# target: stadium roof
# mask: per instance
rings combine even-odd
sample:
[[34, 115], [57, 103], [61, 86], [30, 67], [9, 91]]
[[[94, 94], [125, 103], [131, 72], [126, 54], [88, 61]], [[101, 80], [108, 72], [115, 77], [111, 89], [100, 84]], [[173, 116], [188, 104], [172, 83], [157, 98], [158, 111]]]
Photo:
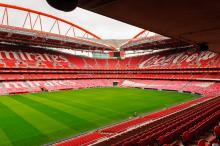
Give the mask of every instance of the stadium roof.
[[[111, 51], [120, 50], [121, 46], [131, 42], [132, 39], [103, 39], [95, 34], [85, 29], [80, 26], [75, 24], [67, 19], [43, 12], [35, 10], [36, 7], [32, 8], [26, 8], [19, 6], [8, 4], [0, 3], [0, 19], [1, 23], [0, 28], [0, 41], [8, 43], [15, 43], [25, 45], [36, 45], [46, 47], [64, 48], [68, 49], [77, 50], [109, 50]], [[136, 39], [144, 34], [144, 37], [154, 35], [154, 33], [148, 31], [147, 36], [141, 29], [141, 34], [139, 31], [137, 36], [136, 32], [134, 39]], [[105, 24], [104, 21], [102, 25], [108, 25], [110, 31], [112, 28], [111, 24]], [[128, 26], [127, 32], [131, 31]], [[65, 13], [59, 12], [58, 14], [62, 13], [65, 17]], [[123, 27], [127, 27], [125, 23]], [[125, 32], [121, 32], [122, 34]]]
[[[46, 0], [40, 0], [42, 1], [36, 0], [18, 0], [20, 1], [14, 0], [1, 0], [1, 4], [2, 3], [13, 5], [30, 9], [42, 12], [48, 14], [56, 16], [65, 20], [67, 20], [90, 31], [98, 36], [103, 39], [127, 39], [131, 38], [138, 33], [143, 29], [124, 23], [98, 14], [84, 9], [78, 8], [71, 12], [63, 12], [55, 9], [51, 7], [47, 4]], [[2, 17], [1, 14], [0, 17]]]
[[185, 1], [171, 0], [167, 1], [155, 0], [140, 0], [136, 1], [132, 0], [104, 0], [106, 1], [98, 0], [79, 0], [79, 6], [97, 13], [119, 20], [136, 26], [156, 32], [160, 34], [192, 43], [197, 44], [201, 44], [206, 43], [209, 47], [212, 50], [220, 52], [220, 4], [219, 0], [214, 0], [210, 1], [206, 0], [191, 0]]
[[[191, 6], [196, 0], [190, 3], [186, 2], [181, 3], [182, 5], [174, 4], [176, 5], [168, 6], [166, 2], [163, 6], [159, 5], [160, 10], [157, 8], [156, 1], [147, 1], [152, 5], [149, 9], [158, 11], [152, 11], [148, 13], [148, 4], [146, 7], [146, 1], [141, 0], [134, 4], [132, 0], [111, 0], [103, 1], [97, 0], [91, 1], [83, 0], [79, 0], [79, 6], [122, 21], [145, 28], [173, 37], [174, 39], [155, 34], [151, 32], [122, 23], [117, 21], [120, 25], [124, 27], [127, 31], [121, 30], [122, 27], [118, 28], [117, 32], [127, 37], [122, 40], [120, 36], [110, 39], [103, 39], [96, 34], [106, 34], [106, 32], [102, 32], [104, 29], [108, 31], [109, 38], [114, 31], [115, 26], [111, 22], [116, 21], [84, 10], [78, 8], [72, 13], [66, 13], [53, 9], [46, 4], [46, 2], [38, 3], [40, 1], [34, 0], [24, 0], [21, 2], [16, 2], [12, 0], [2, 0], [3, 2], [21, 5], [31, 4], [28, 9], [24, 7], [1, 4], [2, 10], [2, 17], [1, 21], [3, 26], [0, 30], [3, 32], [1, 41], [6, 41], [10, 40], [16, 42], [19, 35], [24, 34], [27, 36], [21, 38], [31, 37], [27, 39], [30, 40], [39, 46], [39, 38], [41, 44], [45, 44], [47, 42], [46, 46], [53, 47], [61, 47], [71, 49], [80, 48], [86, 50], [108, 50], [113, 51], [117, 49], [125, 50], [142, 50], [153, 49], [176, 48], [186, 48], [193, 45], [198, 46], [201, 44], [208, 44], [210, 48], [216, 51], [218, 46], [218, 21], [209, 16], [206, 16], [209, 12], [199, 9], [202, 15], [198, 17], [198, 23], [193, 20], [197, 18], [198, 13], [191, 9], [199, 7], [197, 6]], [[88, 13], [89, 16], [83, 26], [96, 22], [89, 17], [100, 17], [103, 21], [99, 21], [100, 24], [92, 27], [89, 31], [78, 25], [71, 22], [71, 17], [65, 17], [69, 15], [81, 18], [86, 17]], [[18, 24], [19, 20], [23, 23], [22, 30], [11, 28], [11, 24]], [[16, 16], [17, 12], [9, 12], [10, 9], [15, 9], [27, 12], [20, 16]], [[49, 22], [49, 23], [42, 19], [43, 16], [53, 20]], [[210, 11], [217, 12], [218, 4]], [[97, 30], [101, 26], [106, 28], [99, 30], [95, 34], [93, 30]], [[80, 10], [85, 11], [78, 16], [76, 12]], [[204, 8], [205, 2], [200, 2], [201, 8]], [[184, 18], [191, 21], [180, 21]], [[23, 40], [22, 39], [21, 43], [28, 43]], [[179, 7], [181, 11], [177, 10], [176, 6]], [[45, 12], [45, 8], [51, 10]], [[179, 19], [179, 15], [185, 17]], [[210, 24], [209, 19], [211, 23], [212, 21], [217, 23]], [[41, 24], [37, 29], [37, 23]], [[54, 33], [59, 35], [52, 35], [49, 33]], [[186, 27], [183, 23], [189, 24]], [[189, 8], [184, 8], [184, 6], [189, 6]], [[178, 14], [173, 14], [174, 10]], [[188, 12], [189, 16], [186, 14], [183, 12]], [[47, 33], [42, 34], [42, 30]], [[77, 33], [77, 29], [81, 33]], [[107, 19], [112, 21], [105, 21]], [[210, 6], [206, 9], [209, 10]], [[4, 25], [10, 26], [9, 28]], [[37, 12], [36, 9], [40, 9]], [[12, 19], [15, 22], [11, 22]], [[166, 23], [165, 20], [169, 20]], [[160, 11], [162, 15], [159, 14]], [[217, 20], [218, 15], [216, 17]]]

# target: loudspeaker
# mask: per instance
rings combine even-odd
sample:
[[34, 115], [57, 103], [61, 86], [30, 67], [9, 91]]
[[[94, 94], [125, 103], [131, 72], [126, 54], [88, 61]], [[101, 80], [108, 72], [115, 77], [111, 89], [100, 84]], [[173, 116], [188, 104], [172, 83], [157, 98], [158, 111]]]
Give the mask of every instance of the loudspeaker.
[[78, 4], [78, 0], [46, 0], [48, 4], [56, 9], [67, 12], [74, 10], [77, 6]]
[[209, 48], [207, 44], [205, 43], [200, 43], [199, 46], [201, 51], [208, 51]]
[[120, 52], [115, 52], [113, 53], [114, 57], [120, 58]]

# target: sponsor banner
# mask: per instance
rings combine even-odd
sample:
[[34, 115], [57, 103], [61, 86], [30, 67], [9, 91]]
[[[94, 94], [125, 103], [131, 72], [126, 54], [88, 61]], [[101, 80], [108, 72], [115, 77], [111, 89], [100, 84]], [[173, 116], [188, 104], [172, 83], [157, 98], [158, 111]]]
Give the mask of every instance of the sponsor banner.
[[6, 67], [25, 68], [72, 68], [74, 67], [72, 63], [70, 63], [68, 58], [62, 54], [58, 54], [40, 53], [27, 52], [19, 51], [9, 51], [4, 50], [0, 51], [0, 67]]
[[220, 65], [220, 56], [217, 54], [213, 52], [207, 51], [193, 51], [196, 49], [191, 49], [193, 50], [190, 50], [183, 52], [167, 54], [159, 53], [161, 54], [156, 54], [149, 56], [142, 61], [139, 65], [138, 67], [141, 69], [149, 68], [162, 67], [182, 68], [199, 67], [214, 67]]

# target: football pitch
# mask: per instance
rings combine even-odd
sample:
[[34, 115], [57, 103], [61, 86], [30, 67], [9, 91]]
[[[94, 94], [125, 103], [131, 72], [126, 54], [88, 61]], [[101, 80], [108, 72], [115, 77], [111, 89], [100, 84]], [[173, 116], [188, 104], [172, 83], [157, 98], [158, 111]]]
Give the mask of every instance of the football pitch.
[[66, 91], [62, 91], [47, 93], [43, 93], [27, 94], [11, 96], [0, 96], [0, 146], [36, 146], [45, 144], [82, 133], [106, 126], [121, 121], [126, 120], [136, 113], [141, 114], [149, 113], [155, 111], [177, 104], [179, 104], [199, 97], [197, 95], [167, 91], [162, 91], [148, 90], [129, 88], [130, 89], [122, 88], [93, 88], [87, 89]]

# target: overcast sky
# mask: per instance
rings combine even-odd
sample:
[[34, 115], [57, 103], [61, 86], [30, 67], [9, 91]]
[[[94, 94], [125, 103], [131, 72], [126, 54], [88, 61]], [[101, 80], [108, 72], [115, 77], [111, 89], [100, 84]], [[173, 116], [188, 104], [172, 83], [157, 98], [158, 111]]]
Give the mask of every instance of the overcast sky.
[[46, 0], [0, 0], [1, 3], [5, 3], [13, 5], [15, 5], [32, 9], [50, 14], [65, 19], [74, 23], [90, 31], [95, 34], [104, 39], [127, 39], [131, 38], [141, 31], [142, 29], [121, 22], [116, 20], [111, 19], [95, 13], [79, 8], [78, 8], [71, 12], [62, 12], [52, 8], [44, 1]]

